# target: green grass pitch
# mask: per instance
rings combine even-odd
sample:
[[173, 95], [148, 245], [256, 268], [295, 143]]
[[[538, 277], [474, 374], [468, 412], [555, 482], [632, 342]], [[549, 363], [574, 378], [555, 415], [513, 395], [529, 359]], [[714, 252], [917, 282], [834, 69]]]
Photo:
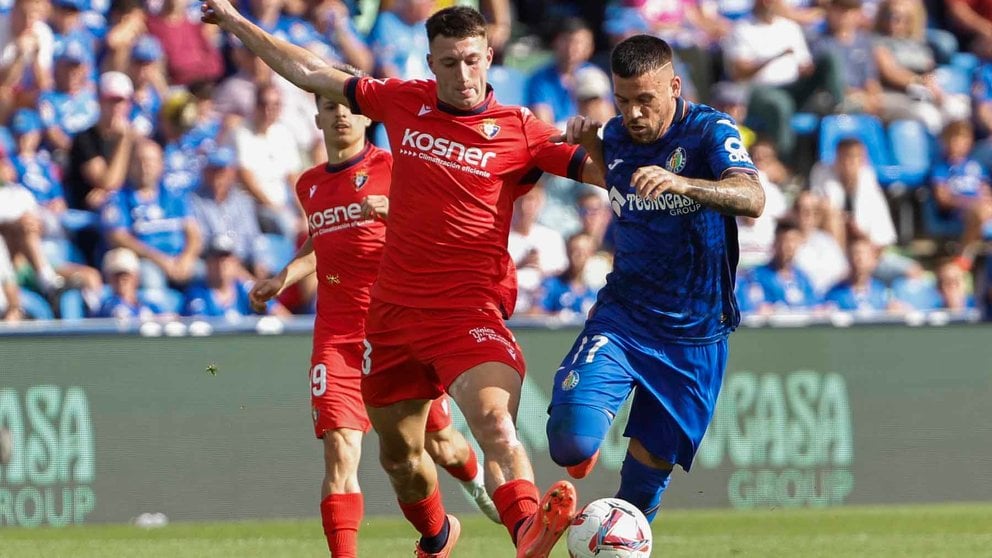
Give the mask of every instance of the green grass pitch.
[[[955, 558], [992, 556], [992, 503], [921, 506], [851, 507], [818, 510], [716, 511], [664, 511], [655, 523], [655, 557], [788, 557]], [[328, 556], [317, 519], [293, 521], [281, 521], [173, 524], [163, 528], [146, 530], [126, 525], [101, 525], [55, 529], [0, 529], [0, 558], [104, 558], [127, 557], [156, 558], [290, 558]], [[414, 532], [398, 517], [368, 517], [359, 538], [361, 558], [409, 558], [413, 553]], [[463, 535], [453, 558], [513, 557], [513, 550], [503, 529], [479, 516], [463, 517]], [[552, 556], [556, 558], [568, 557], [562, 541]]]

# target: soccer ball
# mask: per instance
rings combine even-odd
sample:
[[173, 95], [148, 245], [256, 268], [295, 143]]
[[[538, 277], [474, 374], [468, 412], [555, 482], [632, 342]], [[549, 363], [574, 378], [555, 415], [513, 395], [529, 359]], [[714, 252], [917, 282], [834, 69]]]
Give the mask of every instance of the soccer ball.
[[569, 527], [567, 544], [571, 558], [645, 558], [651, 555], [652, 535], [649, 523], [641, 511], [625, 500], [614, 498], [604, 498], [592, 502], [580, 511]]

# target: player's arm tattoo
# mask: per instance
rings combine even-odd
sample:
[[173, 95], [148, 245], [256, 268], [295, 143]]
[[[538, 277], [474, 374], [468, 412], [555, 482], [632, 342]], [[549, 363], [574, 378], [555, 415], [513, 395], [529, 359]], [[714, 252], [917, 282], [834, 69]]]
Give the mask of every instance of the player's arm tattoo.
[[765, 194], [757, 176], [751, 173], [741, 172], [730, 172], [724, 177], [715, 181], [699, 179], [682, 178], [684, 189], [681, 193], [690, 198], [726, 214], [756, 218], [760, 216], [764, 208], [765, 202]]

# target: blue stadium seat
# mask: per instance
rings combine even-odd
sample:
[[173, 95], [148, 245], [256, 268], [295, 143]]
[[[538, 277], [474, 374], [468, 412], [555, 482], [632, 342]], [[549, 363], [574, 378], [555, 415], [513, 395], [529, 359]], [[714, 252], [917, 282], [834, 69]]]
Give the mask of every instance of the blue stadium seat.
[[934, 72], [938, 83], [945, 92], [953, 94], [970, 94], [971, 88], [971, 73], [961, 68], [951, 65], [938, 67]]
[[942, 303], [941, 298], [932, 277], [924, 278], [901, 278], [896, 280], [892, 286], [892, 292], [894, 297], [899, 300], [910, 305], [916, 310], [925, 311], [937, 309], [941, 307]]
[[902, 169], [894, 163], [890, 150], [888, 139], [881, 121], [874, 116], [861, 114], [828, 115], [820, 121], [819, 158], [826, 165], [832, 164], [835, 160], [837, 144], [845, 138], [857, 138], [865, 145], [869, 158], [882, 185], [886, 186], [902, 181]]
[[953, 54], [950, 61], [950, 65], [962, 70], [969, 75], [973, 74], [980, 64], [980, 60], [976, 55], [966, 52], [958, 52]]
[[293, 242], [281, 235], [275, 234], [264, 234], [268, 248], [264, 251], [263, 264], [275, 274], [280, 270], [292, 259], [296, 252], [296, 247]]
[[525, 105], [525, 91], [527, 76], [519, 70], [509, 67], [493, 65], [488, 72], [488, 80], [494, 90], [496, 98], [502, 105]]
[[162, 289], [141, 289], [140, 293], [145, 299], [159, 307], [162, 312], [178, 314], [182, 312], [185, 300], [185, 296], [181, 292], [168, 288]]
[[820, 123], [820, 118], [817, 114], [813, 113], [798, 112], [793, 115], [790, 122], [792, 129], [799, 135], [813, 135], [817, 130]]
[[64, 292], [59, 298], [59, 313], [62, 320], [78, 320], [86, 317], [85, 304], [80, 291], [73, 289]]
[[900, 181], [909, 186], [917, 186], [922, 185], [928, 176], [932, 161], [930, 147], [931, 139], [924, 125], [918, 121], [908, 120], [898, 120], [890, 123], [888, 127], [889, 140], [892, 150], [893, 161], [900, 169]]
[[928, 236], [940, 239], [952, 239], [959, 238], [963, 232], [963, 223], [961, 219], [943, 214], [939, 209], [930, 187], [919, 190], [922, 197], [920, 204], [921, 220], [924, 231]]
[[62, 215], [60, 220], [62, 225], [67, 231], [74, 232], [88, 228], [96, 228], [99, 224], [99, 216], [96, 212], [74, 209], [67, 209]]
[[20, 293], [20, 299], [22, 308], [25, 313], [32, 318], [40, 320], [50, 320], [54, 319], [54, 314], [50, 305], [41, 295], [36, 292], [21, 288]]
[[391, 150], [389, 142], [385, 127], [386, 126], [378, 122], [375, 126], [373, 142], [376, 146], [391, 152]]

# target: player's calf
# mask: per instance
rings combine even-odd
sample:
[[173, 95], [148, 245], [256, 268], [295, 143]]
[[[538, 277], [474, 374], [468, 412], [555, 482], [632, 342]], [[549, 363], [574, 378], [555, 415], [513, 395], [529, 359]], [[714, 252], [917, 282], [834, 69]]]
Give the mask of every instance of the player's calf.
[[330, 553], [335, 558], [357, 558], [357, 535], [364, 513], [364, 497], [359, 491], [357, 472], [361, 450], [362, 431], [347, 429], [337, 429], [324, 432], [323, 438], [325, 474], [322, 485], [322, 500], [320, 506], [323, 529]]
[[[636, 439], [631, 439], [631, 449], [639, 455], [636, 459], [629, 449], [621, 470], [621, 483], [616, 497], [630, 502], [643, 512], [648, 521], [652, 521], [659, 510], [663, 494], [669, 483], [673, 466], [663, 460], [650, 456], [643, 448]], [[651, 461], [650, 465], [641, 461]]]

